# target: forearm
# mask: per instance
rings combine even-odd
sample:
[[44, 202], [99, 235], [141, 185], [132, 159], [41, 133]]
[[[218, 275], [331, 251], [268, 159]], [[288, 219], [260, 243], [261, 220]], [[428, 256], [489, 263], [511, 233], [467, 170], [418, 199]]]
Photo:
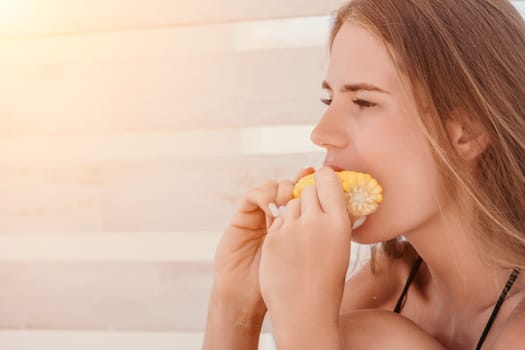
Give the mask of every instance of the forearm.
[[231, 303], [211, 297], [209, 306], [204, 340], [202, 350], [256, 350], [258, 347], [259, 339], [265, 314], [263, 311], [254, 309], [248, 306], [235, 305]]

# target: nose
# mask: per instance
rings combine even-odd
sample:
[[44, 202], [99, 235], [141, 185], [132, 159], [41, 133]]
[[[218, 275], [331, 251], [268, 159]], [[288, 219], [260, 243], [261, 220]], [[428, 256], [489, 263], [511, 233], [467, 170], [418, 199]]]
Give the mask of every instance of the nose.
[[338, 119], [336, 115], [329, 108], [314, 129], [312, 131], [310, 137], [312, 142], [317, 145], [324, 148], [345, 148], [348, 144], [348, 137], [342, 123], [344, 122]]

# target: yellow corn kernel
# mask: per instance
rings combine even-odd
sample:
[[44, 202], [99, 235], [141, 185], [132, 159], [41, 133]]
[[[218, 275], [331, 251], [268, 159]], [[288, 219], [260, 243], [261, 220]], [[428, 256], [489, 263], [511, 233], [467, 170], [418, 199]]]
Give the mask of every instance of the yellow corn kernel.
[[[369, 215], [375, 211], [383, 200], [382, 192], [382, 188], [375, 179], [368, 174], [349, 171], [340, 171], [336, 173], [341, 181], [347, 201], [347, 208], [349, 215], [353, 218]], [[314, 174], [309, 174], [299, 180], [296, 184], [293, 190], [293, 198], [299, 198], [303, 189], [308, 186], [315, 185]]]

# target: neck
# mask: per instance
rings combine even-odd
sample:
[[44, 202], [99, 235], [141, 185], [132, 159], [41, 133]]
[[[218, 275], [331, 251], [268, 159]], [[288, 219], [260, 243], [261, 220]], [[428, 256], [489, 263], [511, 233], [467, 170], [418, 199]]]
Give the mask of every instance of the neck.
[[[490, 265], [481, 258], [475, 247], [473, 236], [473, 232], [469, 232], [465, 227], [473, 227], [464, 221], [464, 217], [454, 219], [442, 217], [432, 219], [424, 227], [405, 235], [425, 262], [426, 266], [428, 297], [439, 306], [452, 312], [460, 312], [464, 314], [473, 314], [482, 312], [492, 307], [497, 300], [512, 270], [501, 269]], [[517, 292], [516, 288], [510, 292]]]

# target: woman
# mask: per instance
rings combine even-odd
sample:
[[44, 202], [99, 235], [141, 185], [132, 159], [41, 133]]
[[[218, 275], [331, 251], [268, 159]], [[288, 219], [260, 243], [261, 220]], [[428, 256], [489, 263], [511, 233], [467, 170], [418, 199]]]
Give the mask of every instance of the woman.
[[[278, 349], [522, 349], [525, 343], [525, 287], [519, 272], [525, 265], [525, 22], [507, 0], [353, 0], [337, 12], [330, 39], [330, 62], [325, 82], [327, 110], [312, 133], [312, 141], [326, 149], [325, 167], [316, 172], [317, 185], [305, 189], [301, 198], [291, 200], [292, 181], [270, 182], [248, 192], [221, 239], [215, 258], [215, 276], [203, 349], [256, 349], [263, 318], [269, 312]], [[369, 173], [383, 185], [384, 203], [355, 231], [346, 213], [342, 189], [333, 171], [345, 169]], [[382, 242], [369, 264], [344, 281], [350, 249], [349, 240], [368, 244]], [[268, 204], [286, 205], [285, 216], [272, 220]]]

